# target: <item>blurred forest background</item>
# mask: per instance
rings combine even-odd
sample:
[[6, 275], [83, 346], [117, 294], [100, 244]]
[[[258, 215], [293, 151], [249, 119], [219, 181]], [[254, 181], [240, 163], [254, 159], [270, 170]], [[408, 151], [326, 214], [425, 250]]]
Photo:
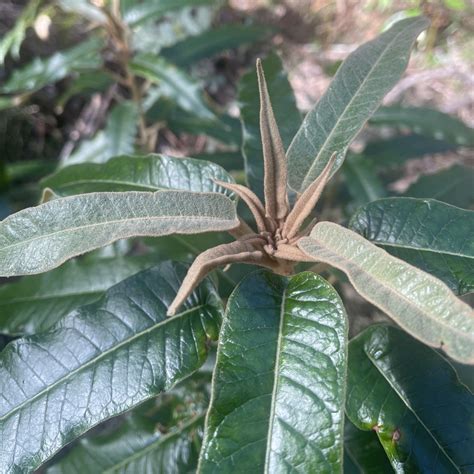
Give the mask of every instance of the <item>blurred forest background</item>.
[[[392, 22], [406, 16], [423, 13], [432, 20], [431, 27], [418, 44], [405, 77], [388, 96], [384, 102], [429, 106], [458, 117], [468, 125], [474, 127], [474, 5], [468, 0], [335, 0], [252, 0], [176, 2], [196, 7], [172, 8], [134, 28], [132, 41], [138, 50], [172, 57], [173, 47], [188, 38], [199, 37], [206, 31], [239, 26], [249, 29], [239, 37], [222, 39], [222, 45], [209, 43], [207, 51], [191, 64], [182, 64], [194, 81], [202, 87], [213, 108], [238, 118], [237, 92], [239, 79], [244, 72], [254, 67], [255, 58], [276, 50], [281, 55], [301, 112], [307, 111], [323, 93], [341, 61], [357, 46], [375, 36]], [[90, 74], [79, 69], [38, 89], [17, 94], [13, 107], [3, 107], [0, 118], [0, 158], [5, 163], [38, 160], [54, 162], [71, 154], [82, 139], [93, 137], [97, 131], [105, 126], [108, 111], [120, 97], [103, 74]], [[46, 58], [81, 42], [101, 27], [101, 18], [95, 17], [86, 0], [1, 0], [0, 5], [0, 60], [4, 61], [0, 68], [0, 84], [5, 84], [15, 70], [21, 68], [36, 58]], [[160, 116], [155, 125], [148, 150], [178, 155], [193, 155], [229, 148], [203, 133], [196, 134], [188, 128], [168, 127], [169, 122]], [[417, 160], [406, 164], [405, 173], [412, 182], [419, 173], [451, 165], [453, 160], [469, 161], [469, 156], [455, 156]], [[124, 0], [121, 4], [173, 4], [168, 1], [145, 2]], [[113, 61], [110, 51], [104, 50], [103, 62]], [[101, 8], [105, 0], [91, 0], [90, 5]], [[392, 186], [408, 186], [406, 179]]]

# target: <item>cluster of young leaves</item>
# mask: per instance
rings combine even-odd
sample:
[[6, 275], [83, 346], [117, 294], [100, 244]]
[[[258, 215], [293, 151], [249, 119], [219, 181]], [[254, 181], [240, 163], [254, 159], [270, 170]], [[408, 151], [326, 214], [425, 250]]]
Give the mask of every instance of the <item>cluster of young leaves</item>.
[[[356, 290], [390, 316], [406, 331], [390, 325], [374, 325], [349, 342], [346, 311], [338, 294], [324, 278], [309, 271], [287, 276], [261, 270], [249, 274], [236, 286], [223, 311], [222, 294], [208, 278], [194, 288], [173, 317], [165, 317], [188, 271], [185, 265], [164, 261], [155, 266], [162, 235], [181, 234], [186, 252], [195, 253], [184, 235], [212, 231], [228, 231], [240, 239], [249, 227], [237, 216], [235, 189], [257, 207], [257, 215], [272, 229], [273, 212], [266, 199], [276, 197], [284, 207], [283, 196], [268, 191], [280, 184], [287, 164], [293, 209], [301, 209], [314, 186], [320, 195], [323, 180], [343, 166], [348, 146], [405, 70], [413, 43], [428, 23], [421, 17], [397, 22], [390, 30], [353, 52], [339, 69], [329, 89], [302, 123], [277, 56], [262, 61], [273, 109], [263, 96], [261, 117], [258, 113], [259, 86], [253, 72], [241, 81], [243, 144], [248, 182], [256, 196], [265, 197], [268, 212], [262, 215], [258, 198], [241, 188], [222, 167], [201, 159], [179, 159], [161, 155], [119, 156], [96, 163], [79, 163], [62, 168], [42, 182], [49, 201], [16, 213], [0, 222], [0, 276], [31, 275], [0, 287], [0, 333], [17, 338], [0, 351], [0, 468], [7, 472], [31, 472], [94, 426], [127, 411], [117, 431], [83, 437], [64, 455], [45, 467], [51, 472], [183, 472], [196, 469], [200, 472], [391, 472], [469, 472], [474, 464], [472, 457], [474, 397], [438, 348], [460, 363], [474, 363], [474, 314], [457, 296], [472, 291], [474, 213], [432, 199], [399, 197], [371, 200], [352, 217], [348, 228], [331, 222], [318, 222], [307, 236], [300, 235], [293, 248], [310, 260], [324, 262], [346, 273]], [[159, 235], [158, 243], [140, 242], [154, 247], [143, 257], [119, 250], [97, 251], [59, 266], [69, 259], [124, 238]], [[207, 391], [190, 386], [208, 357], [211, 341], [218, 341], [210, 400], [195, 397]], [[186, 412], [179, 417], [158, 398], [159, 416], [140, 405], [184, 380], [190, 380], [169, 398]], [[149, 70], [146, 59], [136, 67]], [[276, 160], [284, 148], [287, 160]], [[272, 119], [281, 124], [279, 135]]]

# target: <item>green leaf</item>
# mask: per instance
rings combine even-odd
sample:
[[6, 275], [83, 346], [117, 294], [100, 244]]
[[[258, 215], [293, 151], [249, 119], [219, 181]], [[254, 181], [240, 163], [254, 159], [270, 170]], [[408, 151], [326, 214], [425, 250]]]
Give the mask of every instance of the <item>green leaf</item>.
[[[344, 447], [345, 453], [344, 472], [350, 472], [356, 474], [393, 474], [393, 470], [382, 446], [374, 432], [363, 431], [355, 427], [347, 418], [345, 422]], [[352, 467], [352, 470], [348, 469], [348, 465]]]
[[470, 307], [454, 296], [446, 285], [432, 276], [389, 254], [354, 232], [334, 223], [320, 221], [313, 229], [310, 236], [299, 240], [299, 247], [316, 261], [324, 262], [346, 273], [357, 292], [370, 302], [385, 312], [407, 331], [425, 343], [435, 347], [440, 347], [455, 360], [468, 363], [474, 362], [474, 314]]
[[56, 194], [63, 196], [100, 191], [155, 191], [163, 189], [174, 189], [198, 192], [216, 192], [225, 194], [231, 197], [231, 193], [215, 183], [214, 179], [230, 182], [234, 182], [233, 178], [220, 166], [210, 162], [189, 158], [175, 158], [164, 155], [152, 154], [145, 156], [121, 156], [113, 158], [102, 164], [87, 163], [65, 167], [41, 181], [42, 186], [52, 189]]
[[342, 472], [343, 409], [345, 388], [347, 324], [345, 312], [339, 297], [332, 287], [320, 276], [307, 272], [288, 278], [260, 271], [246, 277], [230, 297], [220, 336], [210, 409], [207, 420], [198, 473], [264, 472], [268, 473], [293, 471], [325, 473]]
[[370, 160], [379, 168], [384, 169], [391, 166], [397, 166], [401, 165], [407, 160], [437, 153], [443, 153], [455, 150], [456, 147], [442, 140], [437, 140], [418, 135], [413, 134], [411, 135], [400, 135], [387, 139], [372, 141], [364, 148], [363, 155]]
[[468, 389], [460, 383], [452, 366], [436, 352], [414, 340], [399, 329], [384, 325], [376, 325], [368, 329], [349, 343], [348, 392], [346, 406], [347, 414], [354, 424], [361, 429], [375, 431], [387, 454], [395, 471], [401, 473], [432, 473], [471, 472], [474, 461], [472, 446], [474, 442], [474, 426], [471, 418], [474, 408], [474, 397]]
[[196, 469], [203, 430], [205, 412], [209, 401], [210, 373], [201, 373], [204, 367], [169, 391], [154, 399], [148, 401], [120, 417], [122, 420], [116, 418], [113, 423], [106, 423], [99, 433], [91, 433], [74, 444], [65, 456], [58, 455], [58, 462], [45, 472], [49, 474], [68, 474], [130, 472], [145, 472], [150, 465], [157, 472], [178, 474]]
[[458, 207], [469, 208], [474, 204], [474, 186], [471, 185], [474, 181], [474, 168], [456, 165], [452, 167], [434, 174], [422, 176], [412, 185], [405, 191], [404, 195], [412, 197], [423, 198], [431, 198], [439, 200]]
[[474, 222], [474, 212], [461, 209], [433, 200], [425, 200], [410, 198], [388, 198], [369, 203], [358, 211], [352, 218], [349, 227], [395, 256], [410, 263], [442, 280], [457, 294], [464, 294], [474, 290]]
[[374, 164], [361, 155], [350, 155], [345, 161], [342, 169], [344, 174], [345, 181], [349, 191], [353, 199], [353, 203], [358, 206], [362, 205], [385, 196], [386, 193], [382, 183], [376, 174]]
[[[263, 155], [259, 122], [259, 92], [256, 71], [253, 69], [244, 75], [239, 84], [238, 100], [240, 104], [243, 141], [242, 150], [244, 157], [248, 186], [263, 200], [263, 182], [264, 172]], [[262, 63], [273, 109], [285, 149], [287, 148], [300, 125], [301, 121], [294, 96], [281, 60], [277, 54], [270, 54]]]
[[72, 72], [81, 72], [87, 70], [100, 68], [101, 62], [100, 50], [102, 46], [102, 41], [97, 38], [92, 38], [70, 49], [58, 52], [48, 58], [36, 58], [32, 62], [21, 68], [15, 70], [9, 80], [0, 88], [0, 92], [4, 93], [23, 92], [33, 92], [43, 87], [48, 84], [56, 82], [62, 79]]
[[349, 56], [339, 68], [329, 88], [317, 104], [308, 114], [292, 142], [288, 151], [289, 171], [289, 185], [296, 191], [303, 192], [320, 173], [335, 151], [339, 154], [333, 168], [333, 173], [341, 166], [348, 146], [378, 107], [382, 99], [401, 77], [407, 65], [411, 49], [417, 37], [430, 24], [423, 16], [399, 21], [387, 31], [375, 39], [361, 46]]
[[131, 27], [135, 27], [146, 21], [156, 20], [168, 13], [187, 7], [192, 7], [210, 4], [216, 0], [146, 0], [141, 2], [132, 1], [129, 6], [122, 8], [122, 13], [124, 21]]
[[407, 129], [417, 134], [427, 136], [459, 146], [474, 146], [474, 129], [469, 128], [462, 122], [456, 118], [439, 111], [422, 107], [410, 107], [393, 106], [389, 107], [380, 107], [369, 120], [372, 125], [385, 126], [392, 126]]
[[20, 48], [25, 37], [27, 29], [32, 26], [36, 18], [41, 1], [42, 0], [30, 0], [22, 12], [20, 16], [16, 19], [14, 27], [6, 34], [5, 34], [0, 42], [0, 64], [3, 65], [6, 55], [10, 52], [11, 56], [16, 59], [19, 59]]
[[184, 110], [198, 117], [205, 119], [215, 119], [215, 114], [208, 107], [201, 95], [201, 87], [187, 74], [162, 58], [152, 54], [138, 54], [133, 60], [130, 65], [132, 71], [137, 75], [159, 85], [160, 91], [166, 96], [171, 98]]
[[60, 319], [79, 306], [90, 303], [98, 299], [108, 289], [122, 280], [156, 263], [157, 259], [148, 255], [143, 257], [133, 256], [95, 259], [87, 260], [73, 260], [56, 269], [44, 274], [25, 277], [18, 281], [0, 286], [0, 333], [15, 335], [31, 334], [46, 331]]
[[228, 230], [238, 225], [234, 203], [226, 196], [214, 193], [196, 193], [184, 191], [160, 191], [156, 192], [94, 193], [56, 199], [36, 207], [26, 209], [8, 217], [0, 223], [0, 276], [10, 276], [40, 273], [56, 267], [70, 258], [109, 244], [119, 239], [137, 236], [158, 236], [176, 233], [190, 234], [208, 231]]
[[227, 25], [208, 30], [198, 35], [191, 36], [181, 41], [170, 47], [163, 49], [160, 53], [161, 56], [180, 67], [189, 67], [192, 63], [215, 55], [229, 49], [233, 49], [243, 45], [255, 43], [262, 40], [270, 34], [270, 29], [260, 26], [253, 26], [234, 24], [227, 24]]
[[140, 424], [128, 422], [109, 437], [96, 440], [85, 440], [63, 460], [58, 464], [47, 470], [47, 474], [81, 474], [85, 472], [92, 473], [121, 473], [125, 472], [136, 473], [142, 473], [152, 466], [153, 472], [178, 474], [193, 471], [197, 464], [199, 441], [204, 423], [205, 414], [200, 414], [182, 424], [179, 428], [164, 435], [152, 431], [149, 426], [142, 427]]
[[136, 105], [130, 101], [124, 101], [114, 107], [109, 116], [104, 130], [97, 133], [94, 138], [88, 140], [84, 140], [74, 152], [62, 162], [62, 166], [88, 162], [91, 163], [103, 163], [114, 156], [133, 153], [138, 120], [138, 111]]
[[4, 446], [15, 447], [0, 452], [0, 465], [8, 472], [32, 471], [62, 447], [98, 423], [129, 409], [175, 384], [199, 368], [205, 360], [208, 352], [208, 337], [216, 337], [220, 318], [220, 303], [214, 290], [207, 282], [194, 292], [179, 315], [172, 318], [166, 318], [166, 310], [176, 293], [186, 270], [183, 266], [176, 266], [168, 263], [135, 275], [111, 288], [100, 301], [77, 310], [61, 321], [53, 331], [16, 340], [8, 345], [0, 355], [0, 435]]

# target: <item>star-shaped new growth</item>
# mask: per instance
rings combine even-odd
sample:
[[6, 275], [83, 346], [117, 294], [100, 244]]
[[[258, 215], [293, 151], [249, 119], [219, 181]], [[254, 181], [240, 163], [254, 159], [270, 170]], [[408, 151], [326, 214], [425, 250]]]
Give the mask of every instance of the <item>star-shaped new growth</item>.
[[244, 186], [215, 180], [219, 185], [236, 193], [248, 206], [253, 215], [257, 229], [257, 233], [240, 218], [240, 226], [229, 232], [235, 237], [236, 241], [214, 247], [198, 255], [189, 270], [174, 300], [169, 307], [167, 315], [172, 316], [193, 290], [207, 274], [217, 267], [238, 263], [254, 264], [266, 267], [281, 275], [292, 275], [295, 263], [313, 261], [297, 247], [297, 242], [302, 237], [308, 235], [315, 223], [311, 222], [307, 227], [301, 230], [305, 220], [311, 213], [317, 203], [322, 191], [328, 180], [335, 158], [335, 153], [315, 181], [298, 197], [292, 209], [290, 209], [287, 191], [287, 159], [274, 115], [261, 62], [257, 59], [257, 70], [260, 99], [260, 130], [263, 149], [264, 169], [264, 190], [265, 206], [252, 191]]

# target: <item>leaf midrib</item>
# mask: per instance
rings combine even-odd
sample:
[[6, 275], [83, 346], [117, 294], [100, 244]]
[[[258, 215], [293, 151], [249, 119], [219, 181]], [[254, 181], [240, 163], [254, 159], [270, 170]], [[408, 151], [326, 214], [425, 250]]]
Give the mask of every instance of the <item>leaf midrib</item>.
[[[300, 188], [304, 187], [306, 182], [314, 169], [319, 160], [321, 155], [325, 152], [325, 148], [327, 144], [332, 138], [333, 135], [338, 127], [340, 122], [347, 112], [352, 105], [353, 102], [358, 95], [360, 91], [365, 85], [369, 77], [379, 64], [380, 60], [384, 59], [386, 53], [388, 49], [392, 47], [394, 43], [398, 40], [399, 36], [403, 35], [406, 29], [403, 29], [388, 43], [381, 54], [363, 80], [360, 86], [353, 95], [344, 111], [340, 115], [331, 131], [326, 138], [321, 147], [312, 164], [305, 175], [303, 180], [302, 180]], [[359, 127], [359, 131], [361, 129], [365, 122]]]
[[[130, 337], [102, 352], [88, 361], [84, 364], [71, 371], [53, 383], [47, 386], [32, 397], [24, 401], [8, 412], [3, 416], [0, 417], [0, 423], [6, 420], [26, 406], [33, 403], [38, 399], [58, 386], [65, 382], [78, 373], [88, 368], [112, 353], [119, 350], [124, 346], [161, 327], [169, 323], [171, 323], [177, 318], [182, 318], [188, 314], [197, 311], [207, 305], [205, 304], [201, 304], [170, 318], [166, 318], [158, 323], [134, 334]], [[61, 329], [71, 329], [68, 326]]]
[[269, 417], [269, 425], [267, 433], [267, 438], [265, 458], [264, 469], [264, 473], [269, 473], [269, 460], [271, 451], [272, 435], [275, 417], [277, 389], [280, 370], [281, 356], [282, 352], [281, 350], [283, 335], [283, 328], [285, 316], [285, 302], [288, 286], [284, 289], [281, 300], [280, 316], [278, 336], [276, 352], [275, 370], [273, 384]]

